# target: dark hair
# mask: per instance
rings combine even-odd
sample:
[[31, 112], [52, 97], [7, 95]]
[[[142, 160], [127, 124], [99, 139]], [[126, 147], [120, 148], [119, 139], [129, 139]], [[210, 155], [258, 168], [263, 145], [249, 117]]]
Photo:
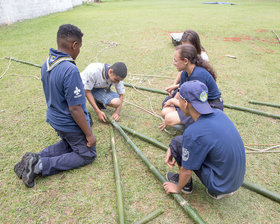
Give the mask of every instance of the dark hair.
[[83, 34], [79, 28], [71, 24], [64, 24], [60, 26], [58, 31], [57, 34], [57, 40], [60, 39], [64, 39], [68, 40], [70, 38], [76, 38], [80, 41], [82, 41]]
[[188, 42], [192, 44], [196, 49], [198, 54], [200, 55], [202, 50], [205, 51], [205, 50], [201, 45], [199, 35], [193, 30], [186, 30], [183, 34], [181, 40], [181, 42]]
[[198, 55], [196, 49], [193, 45], [189, 44], [184, 44], [176, 47], [176, 50], [178, 50], [180, 55], [180, 57], [183, 61], [186, 57], [191, 63], [204, 68], [205, 69], [211, 74], [215, 81], [216, 81], [216, 74], [214, 70], [209, 63], [202, 59], [200, 55]]
[[114, 74], [124, 79], [126, 77], [127, 73], [127, 69], [126, 65], [122, 62], [117, 62], [115, 63], [108, 68], [111, 69], [112, 69]]

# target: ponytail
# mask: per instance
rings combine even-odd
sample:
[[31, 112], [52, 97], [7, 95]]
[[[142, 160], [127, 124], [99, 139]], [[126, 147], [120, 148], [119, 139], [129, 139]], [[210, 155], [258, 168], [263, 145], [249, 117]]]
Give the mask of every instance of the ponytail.
[[180, 57], [183, 61], [186, 57], [191, 63], [201, 67], [205, 69], [211, 74], [215, 81], [216, 81], [216, 74], [214, 70], [210, 64], [202, 59], [200, 55], [198, 55], [195, 47], [190, 44], [183, 44], [185, 45], [180, 45], [176, 47], [176, 50], [179, 50]]

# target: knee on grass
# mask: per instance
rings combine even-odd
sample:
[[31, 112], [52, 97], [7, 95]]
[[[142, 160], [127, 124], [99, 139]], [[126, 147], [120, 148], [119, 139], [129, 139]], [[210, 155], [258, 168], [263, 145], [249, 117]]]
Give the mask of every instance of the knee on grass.
[[109, 105], [110, 106], [114, 108], [117, 108], [119, 105], [120, 107], [121, 101], [119, 98], [115, 98], [113, 99], [112, 99]]

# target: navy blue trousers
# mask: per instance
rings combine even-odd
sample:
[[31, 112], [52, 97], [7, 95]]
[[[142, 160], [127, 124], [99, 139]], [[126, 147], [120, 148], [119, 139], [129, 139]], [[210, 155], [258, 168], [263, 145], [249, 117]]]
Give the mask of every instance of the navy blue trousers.
[[46, 148], [39, 153], [42, 163], [43, 170], [42, 171], [42, 176], [47, 176], [55, 174], [62, 171], [74, 169], [88, 164], [93, 162], [97, 155], [96, 150], [96, 145], [88, 149], [87, 144], [86, 136], [82, 133], [71, 132], [71, 133], [67, 132], [63, 132], [56, 130], [61, 139], [59, 142]]

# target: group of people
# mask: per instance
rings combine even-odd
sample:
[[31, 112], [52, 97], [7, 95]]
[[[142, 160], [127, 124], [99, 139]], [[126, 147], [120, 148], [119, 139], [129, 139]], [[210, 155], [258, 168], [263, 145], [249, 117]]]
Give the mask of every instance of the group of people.
[[[231, 195], [242, 185], [245, 172], [245, 154], [244, 145], [240, 136], [233, 123], [223, 112], [223, 103], [220, 92], [216, 83], [216, 74], [208, 62], [208, 57], [200, 42], [198, 34], [194, 31], [186, 30], [182, 38], [182, 45], [177, 46], [174, 55], [174, 64], [179, 72], [173, 84], [165, 89], [170, 95], [163, 102], [162, 114], [164, 121], [160, 126], [161, 131], [167, 126], [181, 125], [185, 129], [183, 136], [176, 136], [171, 142], [167, 151], [165, 161], [169, 167], [175, 166], [176, 161], [179, 168], [179, 173], [168, 172], [166, 176], [167, 181], [163, 186], [167, 193], [191, 193], [193, 188], [192, 172], [194, 172], [206, 187], [207, 192], [212, 198], [219, 199], [227, 195]], [[76, 66], [75, 61], [80, 52], [83, 34], [79, 28], [70, 24], [60, 25], [57, 35], [57, 50], [51, 48], [49, 57], [42, 66], [41, 73], [41, 78], [47, 106], [47, 121], [55, 130], [62, 140], [38, 153], [27, 152], [14, 167], [14, 171], [27, 187], [33, 187], [35, 177], [40, 176], [47, 176], [86, 165], [93, 162], [97, 155], [96, 150], [96, 138], [91, 131], [90, 116], [86, 107], [86, 98], [101, 121], [106, 122], [106, 114], [101, 110], [109, 106], [115, 108], [112, 118], [118, 122], [120, 118], [120, 111], [123, 101], [125, 90], [123, 82], [127, 74], [127, 66], [122, 62], [117, 62], [112, 65], [101, 63], [93, 63], [87, 66], [81, 74]], [[111, 85], [115, 85], [116, 93], [111, 90]]]

